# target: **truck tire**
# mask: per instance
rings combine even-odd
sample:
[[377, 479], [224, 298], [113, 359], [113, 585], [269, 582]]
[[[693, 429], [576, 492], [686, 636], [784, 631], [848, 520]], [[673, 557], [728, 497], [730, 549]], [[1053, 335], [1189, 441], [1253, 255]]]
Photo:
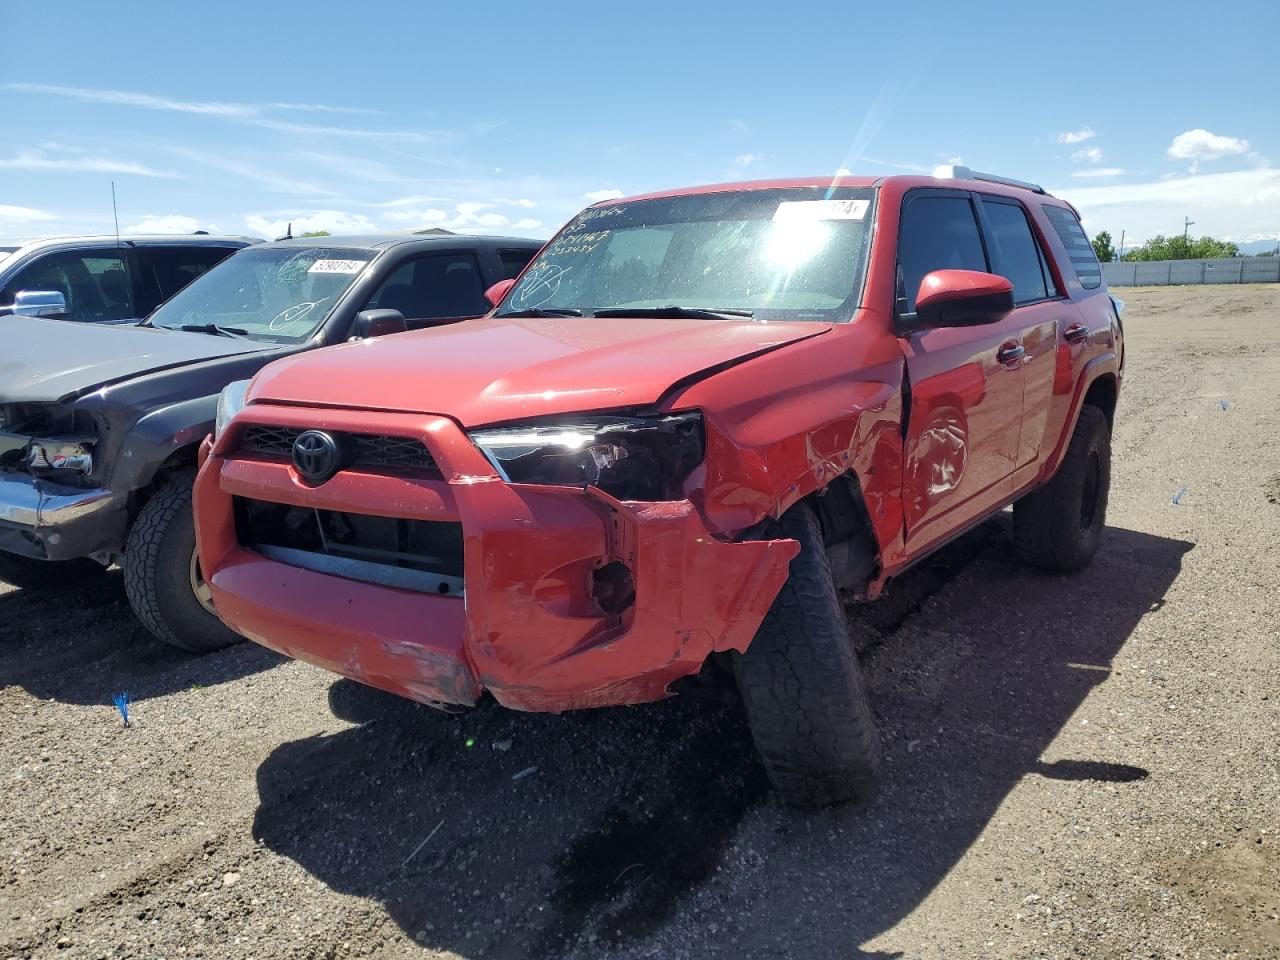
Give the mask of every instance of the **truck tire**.
[[198, 565], [195, 561], [195, 537], [192, 510], [192, 473], [186, 472], [173, 475], [147, 502], [135, 520], [127, 540], [123, 564], [125, 587], [131, 607], [142, 624], [158, 639], [191, 652], [202, 653], [219, 649], [243, 640], [216, 617], [198, 574]]
[[801, 551], [790, 563], [789, 576], [745, 653], [733, 658], [735, 672], [754, 743], [775, 788], [787, 803], [811, 808], [853, 799], [868, 800], [874, 793], [881, 758], [879, 739], [842, 606], [831, 574], [819, 521], [807, 504], [799, 504], [784, 514], [769, 532], [771, 537], [796, 539]]
[[107, 568], [96, 561], [86, 558], [61, 561], [45, 561], [0, 551], [0, 583], [5, 583], [26, 590], [69, 587], [85, 579], [102, 574]]
[[1020, 560], [1030, 565], [1060, 572], [1080, 571], [1091, 562], [1099, 547], [1104, 526], [1110, 479], [1110, 429], [1106, 414], [1096, 406], [1086, 405], [1081, 408], [1068, 448], [1055, 476], [1046, 484], [1014, 502], [1013, 529], [1015, 551]]

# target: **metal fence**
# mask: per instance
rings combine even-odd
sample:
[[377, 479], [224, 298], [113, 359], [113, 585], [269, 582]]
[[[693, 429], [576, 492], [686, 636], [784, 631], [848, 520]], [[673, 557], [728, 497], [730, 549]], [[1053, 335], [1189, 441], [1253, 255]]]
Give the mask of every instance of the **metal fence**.
[[1241, 258], [1120, 262], [1102, 263], [1103, 275], [1108, 286], [1180, 285], [1191, 284], [1280, 282], [1280, 257], [1241, 257]]

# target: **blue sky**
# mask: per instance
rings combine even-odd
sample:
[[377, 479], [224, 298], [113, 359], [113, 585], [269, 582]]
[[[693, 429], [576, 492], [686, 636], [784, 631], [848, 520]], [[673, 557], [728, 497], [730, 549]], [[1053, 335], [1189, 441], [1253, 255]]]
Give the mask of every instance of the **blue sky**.
[[1236, 0], [1220, 19], [1204, 3], [747, 3], [477, 3], [223, 2], [211, 5], [0, 0], [0, 130], [0, 237], [111, 231], [110, 180], [115, 180], [123, 231], [187, 232], [198, 228], [271, 237], [284, 229], [397, 230], [437, 225], [464, 231], [546, 236], [591, 199], [698, 183], [794, 175], [923, 171], [951, 161], [1040, 182], [1080, 206], [1088, 227], [1132, 240], [1181, 230], [1184, 215], [1196, 221], [1191, 231], [1244, 241], [1280, 236], [1280, 110], [1275, 95], [1275, 44], [1280, 31], [1278, 0]]

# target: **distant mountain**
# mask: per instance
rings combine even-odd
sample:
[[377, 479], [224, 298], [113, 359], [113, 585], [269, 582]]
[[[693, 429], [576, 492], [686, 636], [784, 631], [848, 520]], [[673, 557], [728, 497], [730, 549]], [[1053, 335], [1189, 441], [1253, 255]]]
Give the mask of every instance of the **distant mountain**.
[[1277, 247], [1277, 240], [1273, 239], [1269, 240], [1261, 240], [1238, 244], [1240, 252], [1246, 255], [1256, 255], [1264, 253], [1274, 253]]

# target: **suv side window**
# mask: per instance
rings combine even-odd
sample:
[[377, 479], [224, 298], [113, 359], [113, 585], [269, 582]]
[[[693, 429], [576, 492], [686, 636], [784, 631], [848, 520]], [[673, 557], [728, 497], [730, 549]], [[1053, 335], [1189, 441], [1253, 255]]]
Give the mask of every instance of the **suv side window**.
[[146, 314], [171, 297], [193, 280], [235, 252], [234, 248], [207, 246], [203, 247], [139, 247], [136, 252], [139, 265], [140, 313]]
[[370, 298], [364, 309], [383, 308], [399, 310], [412, 327], [412, 321], [478, 316], [487, 312], [491, 306], [485, 298], [483, 282], [476, 258], [473, 254], [444, 254], [419, 257], [405, 262], [392, 272]]
[[536, 250], [509, 250], [498, 250], [502, 270], [501, 279], [514, 279], [520, 274], [536, 253]]
[[1046, 282], [1043, 260], [1026, 215], [1021, 206], [1017, 202], [982, 197], [983, 207], [991, 233], [998, 271], [1012, 283], [1015, 304], [1020, 305], [1046, 299], [1049, 295], [1050, 284]]
[[1080, 222], [1070, 210], [1065, 208], [1046, 204], [1043, 208], [1046, 215], [1067, 250], [1072, 265], [1084, 289], [1095, 289], [1101, 285], [1101, 270], [1090, 242]]
[[9, 304], [20, 291], [57, 291], [62, 293], [67, 303], [69, 320], [83, 322], [94, 322], [131, 319], [138, 315], [134, 310], [130, 275], [124, 254], [111, 250], [88, 251], [48, 254], [26, 267], [9, 283], [0, 299]]
[[906, 313], [914, 312], [916, 298], [922, 279], [930, 272], [941, 269], [964, 269], [986, 272], [989, 267], [973, 206], [968, 196], [931, 194], [915, 195], [908, 194], [902, 212], [898, 239], [899, 310]]

